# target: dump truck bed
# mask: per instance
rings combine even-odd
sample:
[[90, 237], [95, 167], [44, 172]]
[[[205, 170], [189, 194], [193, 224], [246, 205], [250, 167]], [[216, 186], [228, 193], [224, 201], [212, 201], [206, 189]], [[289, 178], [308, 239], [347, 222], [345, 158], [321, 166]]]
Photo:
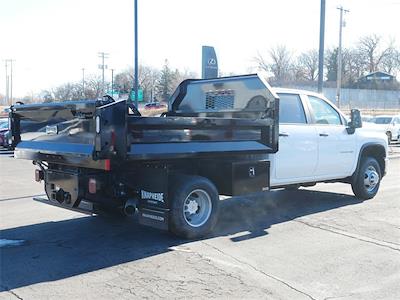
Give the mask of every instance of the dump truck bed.
[[243, 153], [271, 153], [277, 151], [277, 127], [278, 99], [270, 90], [269, 86], [257, 75], [249, 75], [211, 80], [191, 80], [183, 82], [172, 97], [168, 112], [161, 117], [146, 117], [130, 114], [127, 108], [130, 104], [125, 101], [84, 101], [12, 106], [10, 114], [12, 131], [15, 148], [15, 157], [20, 158], [99, 169], [106, 169], [113, 165], [121, 164], [126, 160], [153, 160], [187, 158]]

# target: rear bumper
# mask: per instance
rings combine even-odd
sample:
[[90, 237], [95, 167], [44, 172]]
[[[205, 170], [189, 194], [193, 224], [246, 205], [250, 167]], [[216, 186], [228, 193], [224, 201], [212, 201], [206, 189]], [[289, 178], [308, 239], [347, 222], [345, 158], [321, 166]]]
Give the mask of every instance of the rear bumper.
[[95, 213], [94, 208], [92, 203], [84, 200], [81, 200], [79, 206], [75, 207], [71, 207], [66, 205], [61, 204], [56, 201], [52, 201], [47, 198], [43, 197], [34, 197], [33, 200], [46, 204], [61, 208], [86, 214], [91, 215]]

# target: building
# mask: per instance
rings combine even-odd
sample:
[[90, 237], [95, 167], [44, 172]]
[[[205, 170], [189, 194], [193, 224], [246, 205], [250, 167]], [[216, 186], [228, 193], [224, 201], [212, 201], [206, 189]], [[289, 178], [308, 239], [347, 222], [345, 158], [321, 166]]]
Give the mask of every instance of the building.
[[363, 76], [359, 78], [357, 82], [357, 86], [360, 88], [375, 89], [386, 88], [394, 86], [396, 82], [396, 77], [388, 73], [381, 71], [376, 71]]

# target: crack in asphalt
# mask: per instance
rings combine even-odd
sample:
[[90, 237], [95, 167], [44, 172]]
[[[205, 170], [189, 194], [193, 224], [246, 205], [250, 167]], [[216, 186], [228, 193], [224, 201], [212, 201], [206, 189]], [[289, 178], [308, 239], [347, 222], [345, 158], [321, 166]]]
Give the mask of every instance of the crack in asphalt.
[[133, 291], [133, 288], [125, 288], [118, 285], [111, 284], [109, 283], [105, 283], [106, 286], [112, 289], [113, 288], [117, 288], [123, 291], [129, 292], [131, 295], [136, 296], [138, 295]]
[[345, 297], [353, 296], [354, 294], [355, 293], [351, 293], [351, 294], [339, 296], [332, 296], [324, 298], [323, 300], [328, 300], [337, 299]]
[[232, 255], [225, 252], [217, 247], [203, 241], [200, 243], [202, 243], [210, 247], [224, 255], [229, 257], [233, 259], [239, 263], [247, 266], [259, 273], [269, 278], [279, 282], [283, 284], [293, 290], [304, 295], [313, 300], [317, 299], [305, 292], [300, 290], [281, 279], [273, 275], [269, 274], [262, 270], [248, 263], [237, 258]]
[[4, 289], [4, 291], [9, 293], [11, 294], [18, 299], [23, 300], [23, 298], [21, 297], [16, 293], [12, 290], [8, 289], [9, 288], [5, 286], [1, 286], [2, 289]]
[[367, 237], [363, 238], [360, 236], [355, 236], [354, 234], [348, 233], [338, 229], [332, 229], [326, 228], [316, 225], [297, 219], [292, 221], [297, 222], [315, 229], [318, 229], [326, 231], [332, 233], [347, 237], [360, 241], [372, 244], [378, 246], [393, 250], [399, 252], [400, 252], [400, 249], [393, 247], [389, 245], [382, 244], [380, 243], [395, 244], [390, 242], [381, 241]]
[[[260, 289], [265, 293], [272, 296], [272, 292], [267, 289], [263, 288], [259, 286], [252, 285], [245, 282], [243, 280], [240, 276], [236, 276], [233, 274], [219, 267], [212, 263], [211, 259], [208, 258], [197, 252], [193, 252], [193, 253], [198, 255], [200, 259], [201, 259], [205, 261], [212, 267], [216, 269], [219, 273], [220, 274], [213, 274], [209, 272], [207, 272], [203, 270], [198, 270], [199, 275], [200, 274], [206, 274], [210, 276], [210, 277], [221, 276], [226, 276], [236, 280], [243, 286]], [[207, 243], [203, 242], [202, 243], [209, 245]]]

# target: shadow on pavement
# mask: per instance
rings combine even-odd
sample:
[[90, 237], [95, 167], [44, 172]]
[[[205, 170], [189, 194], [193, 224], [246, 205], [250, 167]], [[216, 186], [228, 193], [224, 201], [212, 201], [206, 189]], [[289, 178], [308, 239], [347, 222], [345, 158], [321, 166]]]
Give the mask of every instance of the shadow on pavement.
[[[96, 217], [83, 217], [74, 219], [36, 224], [3, 230], [0, 234], [0, 239], [25, 240], [25, 244], [21, 246], [0, 249], [0, 275], [1, 291], [13, 289], [38, 283], [58, 280], [161, 254], [170, 251], [170, 247], [188, 242], [160, 231], [138, 225], [136, 219], [119, 220]], [[291, 220], [295, 218], [336, 208], [361, 203], [352, 196], [305, 190], [293, 191], [275, 191], [246, 198], [232, 198], [221, 201], [219, 221], [215, 230], [213, 236], [224, 236], [244, 232], [250, 233], [231, 239], [235, 242], [267, 234], [267, 230], [271, 225]]]

